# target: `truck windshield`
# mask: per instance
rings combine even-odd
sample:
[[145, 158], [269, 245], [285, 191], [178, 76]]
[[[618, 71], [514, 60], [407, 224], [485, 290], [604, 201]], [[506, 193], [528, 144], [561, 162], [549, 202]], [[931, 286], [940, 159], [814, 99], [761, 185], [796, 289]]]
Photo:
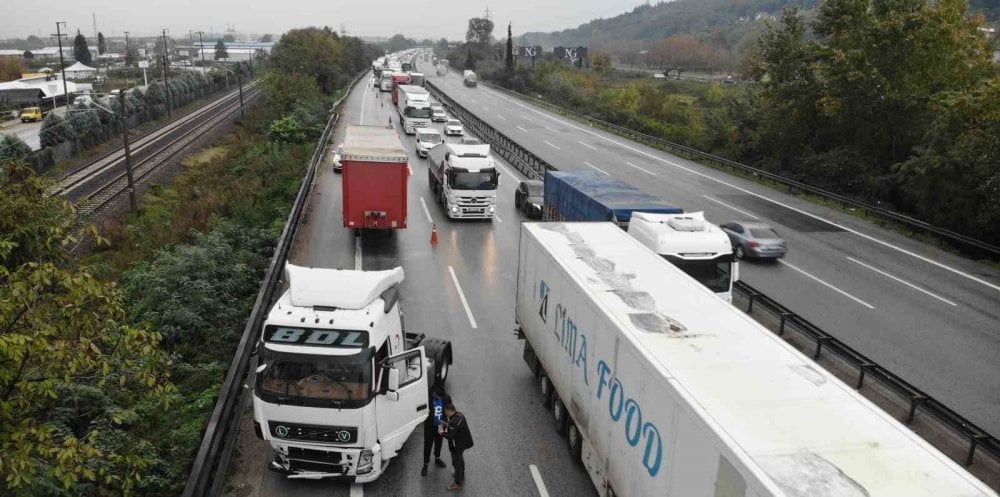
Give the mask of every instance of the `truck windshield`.
[[664, 257], [673, 264], [690, 276], [714, 292], [719, 293], [730, 291], [731, 283], [732, 265], [732, 261], [716, 259], [712, 260], [701, 260], [697, 261], [683, 260], [673, 257]]
[[407, 107], [405, 110], [405, 116], [408, 118], [420, 118], [429, 119], [432, 115], [432, 111], [429, 107], [425, 108], [419, 108]]
[[261, 361], [265, 368], [257, 377], [256, 390], [261, 399], [269, 402], [312, 407], [361, 407], [372, 399], [372, 379], [373, 369], [371, 348], [366, 349], [357, 354], [345, 356], [279, 353], [265, 347]]
[[450, 185], [452, 189], [459, 190], [495, 190], [497, 187], [497, 175], [495, 171], [481, 172], [453, 172], [450, 176]]

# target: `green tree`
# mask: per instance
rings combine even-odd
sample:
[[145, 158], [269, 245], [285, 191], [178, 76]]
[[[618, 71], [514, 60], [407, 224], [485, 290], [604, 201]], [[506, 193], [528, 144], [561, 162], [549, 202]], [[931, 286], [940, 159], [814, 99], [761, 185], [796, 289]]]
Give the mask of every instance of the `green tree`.
[[230, 34], [226, 34], [222, 39], [223, 41], [228, 42], [235, 42], [235, 38], [234, 35]]
[[474, 17], [469, 19], [468, 23], [468, 27], [466, 35], [466, 42], [483, 46], [487, 45], [491, 42], [494, 25], [493, 21], [487, 18]]
[[512, 75], [514, 70], [515, 62], [513, 50], [512, 29], [511, 23], [508, 23], [508, 30], [506, 43], [505, 66], [505, 71], [508, 76]]
[[471, 70], [475, 70], [475, 60], [473, 56], [472, 49], [471, 47], [467, 47], [466, 52], [466, 57], [464, 67], [464, 69]]
[[165, 398], [173, 390], [165, 374], [169, 359], [159, 348], [159, 335], [125, 324], [121, 293], [115, 285], [99, 281], [84, 267], [76, 267], [65, 251], [79, 241], [74, 236], [76, 220], [72, 205], [61, 197], [47, 195], [49, 185], [23, 165], [8, 161], [2, 166], [9, 171], [0, 182], [0, 292], [0, 438], [0, 486], [5, 494], [41, 495], [132, 494], [150, 463], [150, 442], [124, 430], [139, 424], [138, 408], [166, 409]]
[[98, 54], [105, 54], [108, 49], [107, 41], [102, 32], [98, 32]]
[[32, 151], [30, 147], [14, 134], [4, 134], [0, 140], [0, 164], [9, 161], [26, 162], [31, 155]]
[[24, 73], [27, 72], [27, 68], [20, 59], [4, 57], [0, 59], [0, 81], [6, 81], [15, 80], [21, 78]]
[[304, 141], [306, 137], [305, 133], [305, 129], [297, 119], [291, 116], [286, 116], [271, 123], [269, 127], [269, 135], [271, 140], [280, 143], [300, 143]]
[[229, 57], [224, 41], [220, 38], [215, 45], [215, 54], [214, 56], [215, 60], [226, 59]]
[[75, 139], [77, 135], [72, 125], [57, 114], [51, 111], [44, 119], [39, 134], [41, 147], [50, 147], [68, 141]]
[[610, 56], [607, 52], [599, 51], [590, 57], [590, 66], [595, 72], [602, 73], [608, 73], [612, 68], [612, 61]]
[[78, 33], [74, 40], [73, 52], [75, 60], [78, 62], [89, 65], [91, 63], [92, 57], [85, 37], [78, 31]]
[[34, 55], [30, 50], [26, 50], [23, 55], [23, 58], [30, 60], [34, 58]]
[[261, 38], [260, 42], [267, 43], [273, 42], [273, 35], [269, 34], [264, 34]]

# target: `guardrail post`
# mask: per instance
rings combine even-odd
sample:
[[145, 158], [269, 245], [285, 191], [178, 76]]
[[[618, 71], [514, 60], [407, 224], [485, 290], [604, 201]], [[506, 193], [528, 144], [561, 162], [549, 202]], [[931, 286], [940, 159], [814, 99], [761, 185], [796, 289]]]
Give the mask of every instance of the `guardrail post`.
[[924, 402], [927, 398], [926, 396], [917, 394], [913, 394], [910, 398], [910, 406], [908, 416], [905, 424], [910, 425], [914, 419], [916, 409], [919, 404]]
[[752, 292], [748, 293], [748, 307], [746, 311], [748, 314], [752, 313], [754, 303], [755, 299], [758, 295]]
[[867, 370], [872, 368], [876, 365], [872, 363], [862, 363], [859, 367], [859, 375], [858, 380], [856, 384], [856, 391], [862, 388], [866, 373]]
[[778, 333], [779, 336], [783, 336], [785, 328], [787, 318], [791, 317], [795, 314], [785, 311], [780, 311], [779, 316], [780, 314], [780, 321]]
[[987, 435], [977, 434], [971, 437], [970, 442], [970, 448], [965, 461], [964, 464], [967, 467], [972, 464], [975, 452], [977, 446], [981, 440], [985, 440], [991, 438]]
[[816, 338], [816, 349], [813, 358], [814, 360], [818, 360], [821, 355], [822, 347], [823, 343], [830, 341], [833, 338], [829, 336], [821, 336]]

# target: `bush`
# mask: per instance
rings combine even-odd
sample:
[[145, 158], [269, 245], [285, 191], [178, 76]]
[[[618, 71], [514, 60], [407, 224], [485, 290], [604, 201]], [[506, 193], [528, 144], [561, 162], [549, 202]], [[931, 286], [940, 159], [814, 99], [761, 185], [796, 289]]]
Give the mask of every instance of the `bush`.
[[68, 120], [77, 136], [81, 136], [88, 133], [101, 125], [98, 112], [104, 112], [94, 108], [86, 108], [72, 112]]
[[26, 162], [30, 157], [32, 153], [31, 148], [15, 135], [11, 134], [4, 134], [0, 140], [0, 163], [9, 160], [20, 162]]
[[302, 143], [306, 138], [306, 128], [293, 116], [289, 115], [275, 121], [269, 126], [269, 136], [272, 141], [283, 143]]
[[147, 87], [145, 95], [146, 102], [150, 105], [159, 105], [166, 102], [166, 96], [163, 83], [159, 81], [155, 81]]
[[57, 145], [61, 143], [75, 139], [77, 135], [72, 125], [52, 111], [44, 120], [40, 132], [40, 142], [42, 147], [49, 147]]

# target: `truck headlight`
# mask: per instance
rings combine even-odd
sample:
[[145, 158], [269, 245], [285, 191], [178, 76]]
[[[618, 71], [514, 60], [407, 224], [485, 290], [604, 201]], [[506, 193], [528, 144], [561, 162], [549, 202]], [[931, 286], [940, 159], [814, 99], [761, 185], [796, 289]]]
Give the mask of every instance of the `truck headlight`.
[[495, 205], [490, 205], [487, 207], [487, 211], [490, 213], [494, 213], [495, 211]]
[[356, 471], [357, 474], [367, 474], [373, 470], [373, 450], [365, 449], [360, 452], [360, 454]]
[[452, 205], [450, 209], [452, 213], [456, 213], [455, 214], [459, 213], [460, 209], [458, 206], [454, 205]]

